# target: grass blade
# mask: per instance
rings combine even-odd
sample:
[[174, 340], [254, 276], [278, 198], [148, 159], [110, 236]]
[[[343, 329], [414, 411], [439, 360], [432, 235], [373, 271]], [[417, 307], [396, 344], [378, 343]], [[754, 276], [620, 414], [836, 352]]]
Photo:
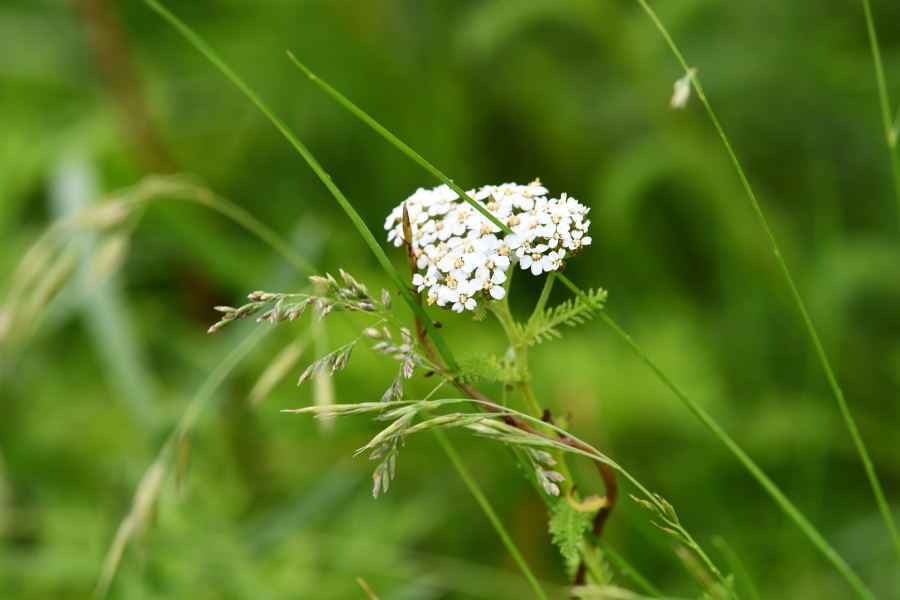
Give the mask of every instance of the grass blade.
[[[844, 577], [863, 599], [874, 600], [872, 593], [847, 563], [766, 474], [699, 404], [683, 390], [653, 361], [649, 358], [631, 337], [563, 273], [557, 273], [557, 279], [567, 287], [599, 316], [603, 323], [625, 342], [638, 357], [688, 408], [739, 461], [757, 481], [783, 511], [810, 539], [813, 543]], [[289, 53], [290, 58], [313, 82], [414, 161], [447, 185], [504, 232], [512, 233], [508, 227], [467, 195], [465, 191], [441, 171], [326, 82], [321, 79]]]
[[520, 552], [478, 484], [465, 464], [447, 438], [443, 431], [434, 430], [434, 434], [442, 448], [462, 478], [505, 545], [534, 590], [537, 597], [546, 600], [548, 599], [540, 585], [528, 566]]
[[[870, 0], [861, 0], [865, 19], [879, 99], [880, 110], [883, 123], [897, 203], [898, 214], [900, 218], [900, 150], [897, 143], [897, 126], [900, 126], [900, 112], [898, 112], [896, 124], [891, 120], [891, 106], [887, 88], [883, 64], [871, 7]], [[900, 554], [900, 545], [895, 536], [895, 543]]]

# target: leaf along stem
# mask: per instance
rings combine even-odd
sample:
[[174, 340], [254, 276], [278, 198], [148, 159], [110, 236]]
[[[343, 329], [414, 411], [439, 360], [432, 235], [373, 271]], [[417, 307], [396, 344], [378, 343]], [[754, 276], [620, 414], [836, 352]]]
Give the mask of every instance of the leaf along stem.
[[[767, 220], [742, 166], [719, 120], [704, 92], [695, 71], [691, 71], [690, 67], [667, 30], [646, 0], [636, 0], [658, 30], [678, 62], [685, 72], [691, 74], [691, 80], [698, 97], [723, 145], [742, 185], [757, 220], [767, 239], [812, 343], [837, 403], [843, 419], [858, 453], [884, 521], [900, 559], [900, 536], [870, 456], [834, 372], [809, 313]], [[863, 0], [876, 69], [886, 134], [889, 142], [891, 128], [887, 94], [873, 23], [867, 0]], [[895, 176], [900, 186], [900, 157], [895, 162]], [[898, 201], [900, 201], [900, 187], [898, 187]]]
[[439, 443], [500, 537], [507, 549], [535, 592], [535, 596], [542, 600], [548, 599], [540, 584], [530, 569], [521, 553], [509, 535], [490, 503], [467, 467], [447, 438], [443, 431], [435, 430], [433, 432]]

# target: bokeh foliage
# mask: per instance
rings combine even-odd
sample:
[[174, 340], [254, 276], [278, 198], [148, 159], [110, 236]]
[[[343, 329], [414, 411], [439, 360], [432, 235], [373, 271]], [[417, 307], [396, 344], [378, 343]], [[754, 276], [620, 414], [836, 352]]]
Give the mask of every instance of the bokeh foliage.
[[[287, 119], [376, 231], [392, 206], [430, 178], [322, 95], [284, 57], [287, 48], [465, 186], [540, 176], [552, 191], [565, 191], [592, 207], [594, 245], [566, 270], [577, 283], [609, 289], [608, 309], [750, 451], [884, 598], [897, 597], [897, 569], [862, 471], [776, 267], [721, 146], [695, 102], [679, 112], [667, 107], [672, 82], [682, 75], [643, 13], [627, 0], [234, 2], [205, 0], [172, 5]], [[140, 479], [192, 395], [252, 325], [207, 337], [215, 304], [232, 304], [252, 288], [295, 288], [302, 280], [273, 250], [203, 207], [160, 201], [151, 204], [131, 236], [122, 267], [102, 283], [76, 276], [50, 305], [27, 340], [0, 356], [0, 595], [19, 598], [83, 598], [94, 586], [104, 554]], [[170, 475], [151, 527], [132, 543], [111, 593], [122, 598], [364, 597], [353, 579], [362, 575], [382, 598], [525, 598], [525, 585], [437, 445], [425, 435], [404, 449], [392, 491], [374, 502], [369, 495], [369, 463], [348, 457], [375, 429], [365, 420], [341, 420], [329, 428], [277, 410], [310, 404], [313, 387], [294, 388], [291, 375], [256, 407], [247, 403], [248, 392], [274, 356], [307, 326], [273, 330], [216, 392], [191, 439], [188, 475], [179, 486]], [[687, 0], [657, 7], [703, 81], [773, 223], [894, 504], [900, 496], [900, 460], [895, 433], [900, 417], [900, 223], [892, 193], [864, 24], [857, 3]], [[590, 323], [532, 351], [537, 389], [545, 403], [571, 415], [572, 427], [678, 506], [680, 516], [698, 538], [721, 535], [742, 558], [766, 598], [844, 598], [848, 590], [738, 466], [616, 340]], [[98, 197], [158, 170], [129, 140], [120, 104], [101, 75], [106, 57], [90, 50], [82, 7], [46, 0], [7, 0], [0, 9], [0, 274], [5, 283], [26, 250], [61, 212], [73, 172], [94, 175]], [[374, 288], [387, 284], [377, 265], [320, 184], [265, 120], [200, 56], [139, 2], [113, 2], [141, 88], [172, 171], [191, 173], [277, 230], [321, 271], [345, 268]], [[543, 506], [504, 452], [490, 442], [452, 435], [540, 577], [561, 585], [564, 568], [549, 543]], [[622, 505], [608, 526], [608, 542], [672, 595], [696, 595], [689, 577], [638, 507]], [[361, 351], [334, 382], [337, 401], [377, 400], [393, 376], [394, 364]], [[458, 354], [503, 351], [496, 325], [442, 314], [445, 334]], [[889, 88], [900, 99], [900, 4], [875, 1]], [[519, 281], [513, 302], [524, 308], [538, 293]], [[351, 324], [329, 326], [331, 347], [353, 334]], [[98, 315], [97, 288], [114, 308]]]

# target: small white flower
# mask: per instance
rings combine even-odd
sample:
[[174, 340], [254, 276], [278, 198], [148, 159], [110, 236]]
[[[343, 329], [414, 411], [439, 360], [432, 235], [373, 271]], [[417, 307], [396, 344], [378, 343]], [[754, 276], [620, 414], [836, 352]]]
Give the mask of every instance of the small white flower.
[[404, 205], [409, 216], [412, 236], [411, 244], [417, 270], [411, 282], [428, 302], [460, 312], [474, 309], [479, 301], [504, 298], [506, 271], [516, 262], [535, 276], [561, 268], [567, 253], [575, 253], [592, 242], [587, 233], [590, 222], [586, 217], [589, 209], [565, 194], [553, 199], [538, 179], [526, 186], [510, 183], [481, 187], [466, 194], [512, 230], [513, 234], [502, 234], [499, 228], [445, 185], [428, 190], [420, 188], [389, 214], [385, 222], [388, 241], [399, 247], [404, 243], [403, 220]]

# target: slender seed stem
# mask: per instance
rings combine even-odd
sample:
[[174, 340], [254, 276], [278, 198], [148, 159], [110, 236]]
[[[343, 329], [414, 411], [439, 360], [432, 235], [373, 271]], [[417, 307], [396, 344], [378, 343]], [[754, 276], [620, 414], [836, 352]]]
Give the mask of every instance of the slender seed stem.
[[293, 249], [282, 237], [251, 214], [236, 204], [208, 190], [201, 188], [193, 188], [194, 195], [184, 198], [188, 201], [213, 209], [243, 227], [280, 254], [300, 272], [305, 275], [311, 275], [316, 272], [313, 266], [302, 256]]
[[[704, 93], [696, 73], [691, 71], [688, 64], [667, 30], [646, 0], [636, 0], [661, 34], [675, 57], [686, 73], [692, 73], [691, 80], [699, 98], [730, 159], [748, 198], [758, 222], [770, 245], [780, 270], [790, 291], [837, 403], [844, 422], [859, 455], [883, 519], [888, 530], [899, 559], [900, 557], [900, 536], [891, 511], [867, 448], [857, 426], [807, 309], [772, 231], [740, 162], [723, 128]], [[874, 35], [871, 12], [867, 10], [867, 22], [870, 26], [870, 37], [873, 41], [873, 55], [877, 57], [875, 70], [881, 73], [881, 63]], [[887, 135], [890, 136], [890, 113], [887, 107], [886, 87], [881, 95]], [[895, 175], [900, 186], [900, 156], [896, 161]], [[879, 87], [883, 86], [883, 73], [879, 78]], [[863, 0], [865, 8], [869, 6], [867, 0]]]
[[766, 474], [702, 407], [670, 378], [661, 369], [623, 329], [585, 295], [573, 284], [570, 288], [584, 302], [593, 308], [603, 322], [621, 339], [626, 343], [637, 356], [657, 377], [666, 387], [670, 389], [719, 441], [730, 450], [737, 459], [775, 501], [782, 510], [807, 536], [821, 553], [825, 556], [850, 584], [861, 598], [868, 600], [874, 600], [875, 596], [847, 563]]
[[434, 435], [463, 480], [489, 520], [504, 544], [533, 589], [536, 597], [542, 600], [547, 600], [547, 596], [522, 555], [483, 492], [469, 470], [447, 438], [443, 431], [434, 430]]
[[[900, 150], [897, 146], [897, 137], [895, 124], [891, 118], [891, 106], [874, 19], [869, 0], [861, 0], [865, 19], [879, 99], [880, 110], [883, 123], [897, 203], [898, 215], [900, 217]], [[900, 111], [898, 111], [896, 124], [900, 124]], [[900, 545], [898, 545], [898, 553], [900, 553]]]
[[[651, 503], [658, 509], [661, 515], [665, 515], [669, 508], [635, 477], [621, 466], [591, 445], [552, 423], [513, 409], [504, 409], [489, 400], [472, 398], [445, 398], [431, 402], [435, 405], [444, 405], [471, 402], [484, 407], [496, 417], [511, 417], [521, 423], [518, 428], [546, 440], [552, 447], [565, 452], [580, 455], [590, 459], [599, 465], [605, 465], [619, 473], [637, 489]], [[702, 560], [710, 572], [714, 574], [733, 597], [738, 598], [728, 581], [702, 548], [680, 522], [668, 521], [681, 536], [684, 544], [694, 551]], [[527, 422], [548, 429], [558, 434], [558, 438], [543, 434], [533, 427], [521, 425]], [[399, 405], [413, 403], [418, 401], [398, 401], [388, 403]], [[509, 419], [503, 418], [504, 422], [510, 423]], [[595, 530], [594, 537], [600, 537]]]

